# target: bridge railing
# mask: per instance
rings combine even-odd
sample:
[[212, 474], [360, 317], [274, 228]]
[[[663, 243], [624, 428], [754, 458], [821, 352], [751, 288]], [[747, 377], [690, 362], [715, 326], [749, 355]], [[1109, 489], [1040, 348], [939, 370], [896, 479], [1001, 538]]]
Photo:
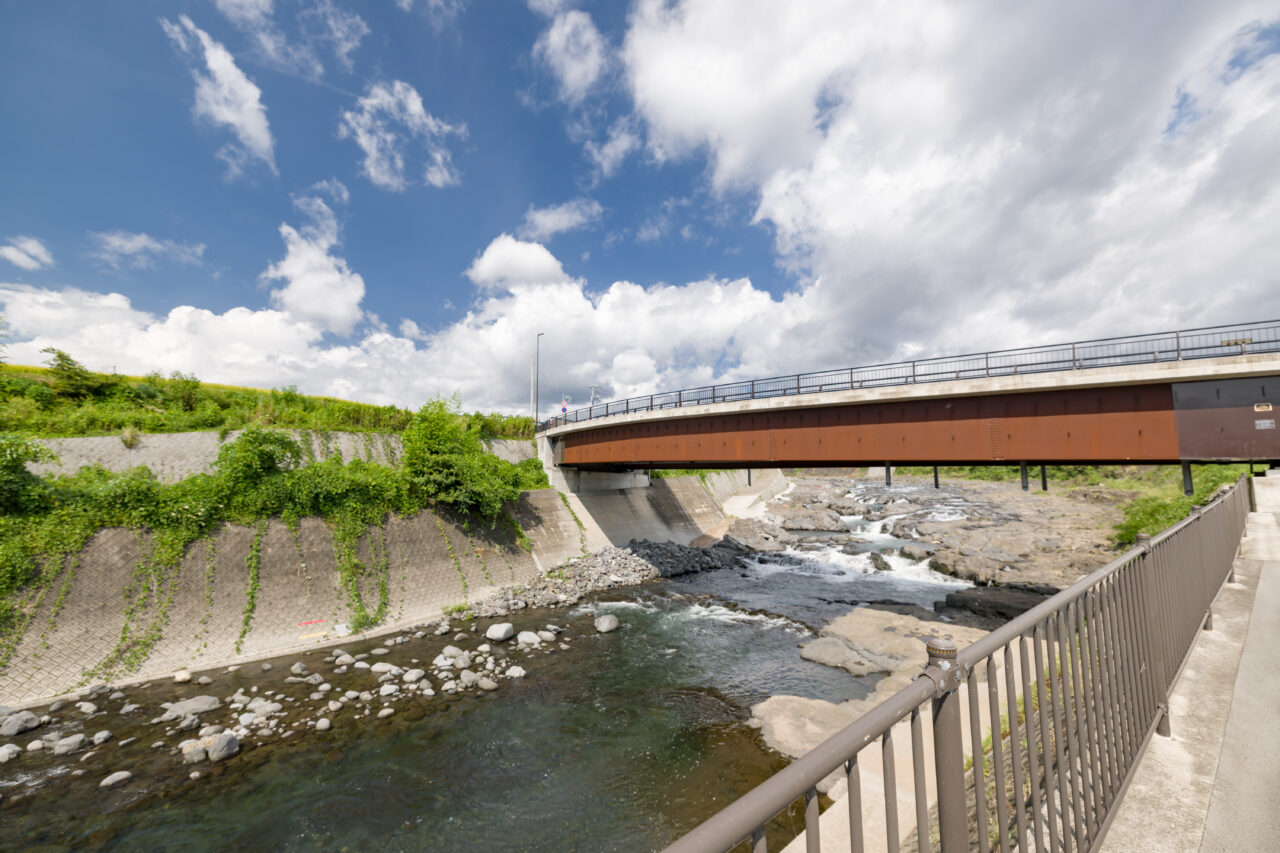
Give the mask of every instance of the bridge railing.
[[577, 409], [539, 423], [540, 430], [615, 415], [755, 399], [901, 385], [1208, 358], [1280, 351], [1280, 320], [1231, 325], [943, 357], [725, 383], [642, 396]]
[[[1211, 626], [1213, 599], [1229, 575], [1249, 509], [1248, 485], [1243, 477], [1221, 497], [1153, 538], [1141, 537], [1136, 548], [957, 653], [946, 640], [929, 642], [930, 663], [914, 682], [668, 847], [665, 853], [720, 853], [746, 842], [754, 853], [768, 852], [770, 819], [797, 806], [803, 807], [806, 851], [817, 853], [832, 818], [847, 827], [850, 850], [1011, 851], [1097, 850], [1152, 732], [1168, 733], [1168, 696], [1198, 631]], [[834, 775], [844, 782], [846, 801], [824, 826], [819, 819], [819, 782]]]

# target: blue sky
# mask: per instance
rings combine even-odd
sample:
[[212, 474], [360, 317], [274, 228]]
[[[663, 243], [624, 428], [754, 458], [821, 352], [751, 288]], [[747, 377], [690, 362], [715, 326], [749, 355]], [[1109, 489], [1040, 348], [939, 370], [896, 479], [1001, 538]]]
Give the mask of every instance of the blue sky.
[[8, 360], [38, 364], [42, 346], [60, 346], [97, 369], [191, 371], [202, 378], [417, 406], [429, 394], [458, 392], [467, 408], [528, 409], [528, 358], [536, 332], [543, 331], [543, 396], [585, 400], [590, 383], [606, 398], [734, 378], [918, 355], [1280, 315], [1276, 232], [1280, 71], [1276, 4], [1224, 2], [1177, 10], [1085, 3], [1008, 12], [998, 3], [778, 3], [720, 0], [609, 2], [436, 0], [209, 0], [205, 2], [9, 2], [0, 10], [0, 306], [11, 327]]

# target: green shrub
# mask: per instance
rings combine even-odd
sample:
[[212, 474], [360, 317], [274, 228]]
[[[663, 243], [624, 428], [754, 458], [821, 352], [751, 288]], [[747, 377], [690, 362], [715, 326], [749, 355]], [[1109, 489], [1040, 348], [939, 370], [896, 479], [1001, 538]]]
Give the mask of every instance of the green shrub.
[[57, 457], [44, 446], [24, 437], [7, 433], [0, 433], [0, 513], [21, 513], [35, 509], [43, 497], [45, 490], [43, 481], [29, 472], [26, 466], [28, 462], [57, 462]]

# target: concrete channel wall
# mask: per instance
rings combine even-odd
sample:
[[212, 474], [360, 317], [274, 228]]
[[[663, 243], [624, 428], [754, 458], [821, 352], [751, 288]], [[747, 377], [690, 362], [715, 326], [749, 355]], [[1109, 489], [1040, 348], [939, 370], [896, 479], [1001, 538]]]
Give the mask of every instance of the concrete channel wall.
[[[86, 684], [156, 678], [182, 668], [209, 668], [331, 643], [347, 634], [352, 615], [350, 595], [340, 587], [333, 536], [325, 521], [304, 518], [295, 534], [279, 521], [267, 523], [261, 539], [256, 589], [247, 564], [257, 531], [233, 524], [190, 547], [176, 570], [158, 581], [146, 575], [149, 533], [119, 528], [100, 530], [80, 554], [66, 563], [33, 603], [31, 618], [8, 664], [0, 672], [0, 704], [19, 706], [72, 691]], [[531, 553], [517, 546], [514, 532], [501, 525], [491, 530], [467, 530], [448, 517], [425, 511], [408, 518], [393, 518], [367, 531], [358, 552], [368, 572], [360, 580], [361, 599], [372, 610], [386, 585], [386, 616], [381, 630], [437, 618], [444, 608], [482, 597], [500, 585], [525, 583], [564, 561], [639, 537], [688, 544], [724, 524], [721, 506], [697, 477], [655, 480], [653, 486], [568, 494], [549, 489], [523, 493], [512, 512], [532, 544]], [[168, 481], [208, 469], [219, 448], [216, 432], [146, 437], [131, 451], [115, 437], [55, 440], [63, 471], [75, 464], [100, 464], [118, 471], [144, 463]], [[122, 642], [126, 627], [131, 638], [157, 632], [159, 637], [143, 660], [128, 670], [97, 669]], [[372, 449], [362, 436], [330, 434], [327, 446], [344, 457], [383, 460], [399, 455], [378, 442]], [[499, 449], [511, 462], [534, 455], [530, 442], [507, 442]], [[138, 609], [140, 583], [161, 588], [150, 609]]]

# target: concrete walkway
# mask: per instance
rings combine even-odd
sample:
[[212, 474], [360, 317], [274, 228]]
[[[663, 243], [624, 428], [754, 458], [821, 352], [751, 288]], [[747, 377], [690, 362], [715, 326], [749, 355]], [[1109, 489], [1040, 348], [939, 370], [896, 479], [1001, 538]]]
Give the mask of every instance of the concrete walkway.
[[1101, 849], [1115, 853], [1138, 850], [1166, 853], [1280, 851], [1280, 811], [1276, 801], [1280, 791], [1280, 689], [1275, 650], [1280, 647], [1280, 476], [1253, 480], [1258, 511], [1251, 513], [1235, 566], [1236, 581], [1223, 587], [1214, 608], [1214, 630], [1201, 632], [1170, 699], [1172, 737], [1153, 736]]

